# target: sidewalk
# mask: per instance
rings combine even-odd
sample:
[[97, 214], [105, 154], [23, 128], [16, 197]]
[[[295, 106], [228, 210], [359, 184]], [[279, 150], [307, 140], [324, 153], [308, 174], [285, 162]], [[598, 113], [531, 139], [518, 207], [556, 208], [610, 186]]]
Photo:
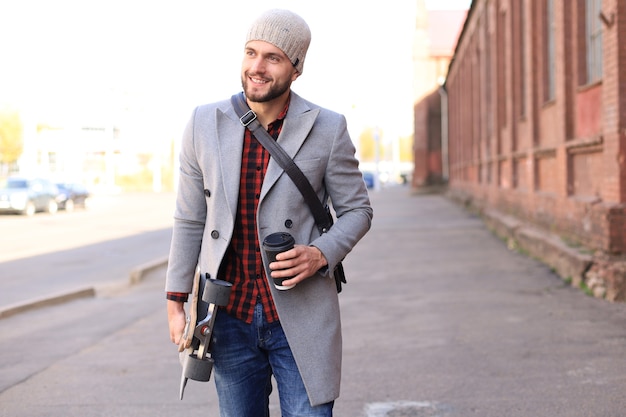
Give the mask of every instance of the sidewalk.
[[[336, 417], [431, 417], [446, 416], [507, 417], [621, 417], [626, 407], [626, 306], [592, 298], [564, 283], [543, 264], [508, 249], [505, 244], [489, 232], [482, 220], [440, 195], [410, 195], [408, 188], [394, 187], [371, 193], [375, 217], [372, 230], [346, 259], [345, 265], [348, 282], [340, 296], [344, 334], [343, 390], [335, 406]], [[218, 416], [213, 383], [188, 382], [184, 401], [177, 400], [180, 369], [175, 347], [168, 341], [162, 278], [155, 275], [114, 298], [81, 300], [2, 320], [18, 327], [41, 317], [52, 318], [86, 303], [100, 303], [103, 310], [113, 312], [120, 308], [141, 308], [132, 326], [114, 327], [115, 314], [103, 317], [100, 325], [112, 327], [110, 333], [97, 343], [60, 356], [54, 365], [24, 377], [22, 382], [0, 393], [0, 416], [136, 416]], [[271, 409], [273, 417], [279, 416], [275, 394]]]

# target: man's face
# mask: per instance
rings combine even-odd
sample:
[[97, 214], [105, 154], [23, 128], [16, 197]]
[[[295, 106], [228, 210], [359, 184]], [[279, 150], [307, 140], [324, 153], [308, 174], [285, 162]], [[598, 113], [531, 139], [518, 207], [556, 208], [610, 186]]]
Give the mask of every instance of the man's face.
[[242, 64], [242, 85], [247, 99], [253, 102], [268, 102], [280, 97], [288, 93], [292, 82], [299, 76], [299, 74], [282, 50], [271, 44], [263, 41], [251, 41], [246, 44], [244, 56]]

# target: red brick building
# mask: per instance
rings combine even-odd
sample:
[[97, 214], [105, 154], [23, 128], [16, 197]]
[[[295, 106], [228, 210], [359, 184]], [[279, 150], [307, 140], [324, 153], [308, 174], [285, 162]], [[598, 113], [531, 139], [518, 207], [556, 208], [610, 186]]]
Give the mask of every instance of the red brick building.
[[414, 76], [413, 86], [414, 92], [414, 134], [413, 147], [414, 169], [411, 183], [414, 188], [444, 183], [446, 175], [443, 171], [441, 104], [440, 85], [445, 79], [449, 65], [454, 53], [454, 48], [467, 14], [467, 9], [453, 10], [428, 10], [424, 0], [418, 0], [415, 33], [413, 44], [413, 54]]
[[561, 276], [599, 296], [614, 299], [626, 299], [626, 0], [474, 0], [460, 35], [445, 85], [448, 101], [448, 165], [450, 193], [482, 211], [497, 231], [554, 267]]

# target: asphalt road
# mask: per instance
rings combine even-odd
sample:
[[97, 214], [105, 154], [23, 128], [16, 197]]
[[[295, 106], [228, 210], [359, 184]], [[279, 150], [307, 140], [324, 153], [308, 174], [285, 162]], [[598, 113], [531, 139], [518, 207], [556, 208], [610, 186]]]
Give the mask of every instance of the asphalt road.
[[[397, 187], [371, 194], [375, 213], [373, 229], [346, 259], [348, 283], [341, 295], [344, 348], [342, 393], [335, 406], [336, 417], [622, 417], [626, 408], [626, 306], [592, 298], [567, 285], [542, 264], [510, 250], [487, 230], [481, 220], [439, 195], [411, 196], [406, 188]], [[120, 288], [115, 292], [0, 319], [0, 417], [45, 416], [151, 416], [218, 416], [213, 384], [190, 381], [183, 402], [177, 399], [180, 370], [175, 346], [168, 341], [161, 275], [134, 286]], [[275, 394], [271, 406], [272, 417], [279, 415]]]

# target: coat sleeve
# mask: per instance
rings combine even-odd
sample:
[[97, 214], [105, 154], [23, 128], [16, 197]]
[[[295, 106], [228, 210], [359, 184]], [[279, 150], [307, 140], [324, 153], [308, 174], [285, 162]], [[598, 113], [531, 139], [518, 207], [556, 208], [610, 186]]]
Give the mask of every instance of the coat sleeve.
[[165, 290], [171, 292], [191, 292], [193, 278], [199, 257], [206, 218], [206, 201], [204, 197], [203, 177], [195, 148], [195, 122], [198, 111], [196, 108], [184, 131], [181, 147], [179, 177], [174, 219], [174, 223], [167, 270]]
[[330, 113], [335, 119], [335, 128], [331, 149], [330, 156], [324, 178], [325, 187], [337, 219], [329, 231], [311, 243], [321, 250], [328, 262], [330, 272], [346, 256], [371, 227], [373, 212], [366, 187], [355, 154], [356, 150], [347, 130], [346, 118], [340, 114]]

